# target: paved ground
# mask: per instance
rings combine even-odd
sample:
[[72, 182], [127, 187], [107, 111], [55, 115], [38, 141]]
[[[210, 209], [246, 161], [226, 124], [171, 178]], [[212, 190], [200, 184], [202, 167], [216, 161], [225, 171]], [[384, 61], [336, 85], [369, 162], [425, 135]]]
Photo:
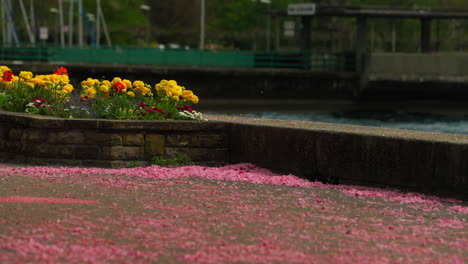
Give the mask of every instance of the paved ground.
[[277, 176], [267, 171], [248, 164], [240, 164], [220, 168], [188, 167], [170, 169], [157, 167], [114, 170], [74, 168], [49, 168], [0, 165], [0, 263], [230, 263], [468, 263], [468, 208], [466, 203], [434, 197], [352, 186], [332, 186], [308, 182], [292, 176]]

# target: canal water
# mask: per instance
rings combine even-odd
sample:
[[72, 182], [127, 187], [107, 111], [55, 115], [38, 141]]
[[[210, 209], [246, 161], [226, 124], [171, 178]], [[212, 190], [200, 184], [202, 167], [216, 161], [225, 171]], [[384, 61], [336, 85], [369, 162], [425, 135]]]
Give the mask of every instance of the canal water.
[[279, 101], [257, 102], [247, 101], [243, 102], [221, 101], [216, 102], [211, 101], [202, 113], [275, 119], [290, 120], [312, 121], [345, 124], [371, 126], [387, 128], [412, 130], [445, 133], [468, 134], [468, 103], [459, 103], [419, 102], [391, 103], [387, 102], [377, 103], [361, 103], [337, 101], [291, 102], [277, 102]]

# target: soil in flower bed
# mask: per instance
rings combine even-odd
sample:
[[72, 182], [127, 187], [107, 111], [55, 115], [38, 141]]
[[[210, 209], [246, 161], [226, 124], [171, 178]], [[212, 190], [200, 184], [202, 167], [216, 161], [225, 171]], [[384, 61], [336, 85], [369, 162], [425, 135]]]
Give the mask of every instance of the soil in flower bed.
[[249, 164], [240, 164], [216, 168], [193, 166], [174, 168], [151, 167], [113, 170], [105, 169], [24, 167], [0, 166], [0, 263], [98, 263], [107, 262], [130, 263], [355, 263], [466, 263], [468, 259], [468, 207], [463, 202], [411, 193], [407, 194], [385, 190], [348, 186], [334, 186], [306, 181], [291, 175], [277, 175]]

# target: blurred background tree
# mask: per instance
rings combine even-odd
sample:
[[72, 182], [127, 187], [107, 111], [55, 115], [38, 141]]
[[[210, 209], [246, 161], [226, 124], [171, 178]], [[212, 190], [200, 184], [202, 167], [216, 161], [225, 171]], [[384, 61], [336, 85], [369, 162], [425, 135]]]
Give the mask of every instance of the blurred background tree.
[[[413, 7], [468, 9], [468, 1], [463, 0], [293, 0], [206, 0], [206, 44], [209, 49], [266, 50], [270, 45], [273, 50], [293, 50], [298, 48], [298, 34], [301, 26], [299, 17], [268, 16], [268, 11], [286, 11], [288, 3], [312, 2], [325, 5], [380, 6], [412, 8]], [[178, 47], [198, 48], [200, 36], [200, 18], [201, 0], [101, 0], [102, 7], [113, 45], [139, 45], [178, 44], [171, 46]], [[374, 51], [416, 52], [419, 48], [420, 21], [413, 19], [380, 19], [369, 20], [370, 46]], [[312, 18], [312, 49], [333, 51], [352, 50], [355, 36], [355, 20], [351, 18], [329, 17]], [[468, 25], [468, 20], [435, 20], [432, 25], [434, 50], [447, 51], [468, 50], [468, 45], [465, 29]], [[36, 26], [48, 26], [51, 37], [48, 42], [57, 42], [57, 16], [49, 10], [58, 7], [58, 0], [34, 0], [35, 6]], [[96, 10], [96, 0], [83, 0], [86, 12], [92, 15]], [[294, 24], [294, 36], [285, 36], [283, 32], [285, 23]], [[18, 31], [23, 32], [22, 40], [28, 39], [19, 21]], [[21, 18], [20, 10], [16, 7], [15, 11], [17, 18]], [[71, 0], [63, 0], [65, 4]], [[147, 8], [142, 8], [144, 4]]]

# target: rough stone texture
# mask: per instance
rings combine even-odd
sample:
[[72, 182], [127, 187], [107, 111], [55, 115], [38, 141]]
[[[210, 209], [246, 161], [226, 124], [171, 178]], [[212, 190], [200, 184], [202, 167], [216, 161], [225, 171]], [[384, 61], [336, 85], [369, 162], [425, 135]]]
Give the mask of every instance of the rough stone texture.
[[93, 119], [67, 119], [65, 120], [64, 121], [64, 125], [66, 129], [82, 129], [97, 130], [99, 127], [99, 120]]
[[125, 146], [112, 146], [108, 147], [103, 147], [103, 159], [120, 160], [138, 160], [143, 159], [143, 148], [141, 147]]
[[89, 141], [82, 130], [70, 130], [68, 131], [60, 131], [52, 132], [52, 131], [48, 133], [48, 142], [52, 143], [52, 144], [56, 143], [63, 144], [85, 144]]
[[101, 148], [98, 146], [89, 145], [87, 146], [75, 146], [73, 147], [74, 159], [83, 160], [93, 159], [97, 159], [101, 157]]
[[227, 148], [205, 149], [207, 148], [180, 148], [166, 147], [166, 157], [171, 158], [175, 158], [179, 154], [185, 154], [190, 157], [192, 161], [197, 162], [213, 162], [222, 163], [227, 161], [229, 154]]
[[86, 143], [90, 145], [109, 146], [122, 146], [122, 137], [120, 134], [116, 133], [104, 133], [97, 131], [86, 131], [85, 134], [86, 140], [87, 138]]
[[114, 121], [104, 120], [99, 122], [99, 130], [116, 130], [123, 131], [127, 130], [146, 131], [188, 131], [192, 132], [197, 131], [222, 130], [225, 129], [224, 125], [213, 122], [187, 121], [129, 121], [125, 120], [121, 121]]
[[189, 134], [168, 134], [167, 137], [166, 146], [171, 147], [206, 147], [210, 148], [221, 147], [225, 147], [227, 144], [227, 135], [215, 134], [195, 134], [197, 135]]
[[23, 132], [23, 140], [27, 142], [40, 143], [47, 141], [48, 135], [48, 134], [46, 131], [37, 129], [35, 128], [31, 128], [27, 129], [24, 129]]
[[9, 134], [8, 138], [11, 140], [21, 140], [23, 136], [23, 129], [13, 128], [11, 128], [9, 132]]
[[150, 159], [154, 156], [158, 156], [165, 155], [165, 139], [164, 135], [158, 135], [150, 134], [145, 136], [145, 148], [144, 146], [145, 157]]
[[122, 137], [122, 144], [125, 146], [144, 146], [145, 142], [145, 136], [142, 134], [124, 134], [120, 137]]
[[42, 128], [40, 129], [47, 128], [64, 128], [64, 120], [60, 119], [31, 119], [29, 123], [29, 126], [33, 128]]

